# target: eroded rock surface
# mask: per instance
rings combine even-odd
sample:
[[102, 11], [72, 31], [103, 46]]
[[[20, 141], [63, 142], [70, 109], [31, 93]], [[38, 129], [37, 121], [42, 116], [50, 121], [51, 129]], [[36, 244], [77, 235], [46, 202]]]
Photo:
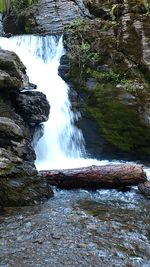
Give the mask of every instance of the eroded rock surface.
[[50, 106], [46, 98], [46, 97], [43, 93], [34, 91], [26, 91], [28, 92], [23, 92], [18, 95], [14, 100], [14, 107], [23, 118], [25, 122], [26, 122], [29, 124], [38, 124], [44, 121], [47, 121], [49, 116]]
[[70, 1], [62, 0], [40, 0], [33, 6], [26, 10], [19, 10], [20, 15], [17, 22], [14, 16], [17, 16], [13, 12], [8, 16], [5, 17], [4, 22], [4, 30], [6, 33], [10, 32], [15, 34], [19, 32], [33, 33], [37, 33], [45, 35], [48, 34], [50, 35], [57, 34], [57, 35], [63, 33], [64, 27], [74, 20], [86, 16], [91, 17], [89, 11], [85, 7], [81, 0], [73, 0], [75, 1], [69, 0]]
[[0, 90], [5, 89], [3, 88], [10, 89], [19, 89], [28, 85], [28, 78], [25, 71], [25, 67], [17, 55], [13, 52], [0, 49]]
[[[67, 50], [67, 55], [62, 60], [59, 68], [59, 72], [62, 77], [71, 84], [73, 88], [78, 93], [76, 106], [81, 111], [83, 116], [86, 119], [94, 120], [97, 124], [97, 128], [99, 132], [99, 136], [101, 136], [108, 142], [108, 146], [112, 145], [121, 151], [134, 154], [150, 156], [150, 120], [149, 116], [150, 112], [150, 86], [149, 82], [150, 68], [150, 59], [149, 55], [150, 47], [150, 35], [149, 26], [150, 22], [149, 5], [148, 1], [90, 1], [84, 1], [91, 13], [96, 18], [81, 20], [71, 25], [66, 29], [64, 37], [64, 44]], [[91, 137], [86, 141], [87, 147], [91, 142]], [[99, 145], [99, 150], [101, 153], [101, 148]]]
[[[49, 111], [50, 108], [45, 96], [41, 92], [31, 91], [21, 92], [21, 89], [25, 87], [26, 89], [30, 87], [26, 73], [25, 67], [14, 52], [0, 50], [0, 72], [5, 72], [5, 82], [0, 84], [0, 94], [1, 92], [0, 101], [0, 207], [11, 206], [17, 206], [35, 203], [41, 199], [52, 195], [52, 193], [48, 188], [46, 183], [38, 174], [34, 164], [35, 158], [36, 158], [35, 153], [31, 144], [32, 142], [30, 127], [31, 124], [39, 125], [39, 123], [48, 119]], [[2, 79], [4, 75], [0, 75], [0, 79]], [[17, 81], [17, 84], [14, 82]]]

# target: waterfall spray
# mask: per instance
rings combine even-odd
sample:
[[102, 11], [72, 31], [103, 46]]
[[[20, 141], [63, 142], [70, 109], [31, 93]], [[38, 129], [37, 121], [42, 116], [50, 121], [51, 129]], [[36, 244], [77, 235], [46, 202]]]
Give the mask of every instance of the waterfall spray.
[[0, 44], [1, 48], [13, 51], [18, 55], [26, 67], [30, 82], [37, 85], [37, 90], [42, 92], [46, 95], [51, 107], [50, 112], [49, 120], [44, 123], [44, 135], [39, 141], [35, 149], [37, 158], [36, 165], [38, 169], [55, 169], [79, 167], [95, 164], [103, 164], [103, 161], [99, 162], [93, 159], [85, 159], [85, 152], [83, 135], [80, 129], [75, 126], [75, 122], [78, 118], [78, 114], [74, 114], [71, 108], [71, 104], [68, 95], [69, 89], [68, 85], [64, 82], [58, 74], [58, 68], [61, 56], [65, 53], [62, 42], [62, 37], [60, 38], [53, 36], [46, 36], [46, 37], [30, 35], [24, 35], [22, 36], [16, 36], [9, 39], [5, 38], [0, 38]]

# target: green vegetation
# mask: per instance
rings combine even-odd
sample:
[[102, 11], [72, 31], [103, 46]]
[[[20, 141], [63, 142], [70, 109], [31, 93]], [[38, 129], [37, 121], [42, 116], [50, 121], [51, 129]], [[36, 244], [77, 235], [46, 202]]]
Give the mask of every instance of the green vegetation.
[[116, 11], [116, 10], [118, 6], [118, 4], [114, 4], [112, 7], [111, 12], [110, 10], [110, 15], [112, 19], [112, 21], [116, 21], [116, 13], [115, 15]]
[[146, 145], [150, 143], [150, 131], [139, 119], [138, 112], [134, 109], [127, 106], [121, 103], [117, 100], [107, 96], [105, 100], [99, 97], [99, 105], [95, 104], [96, 108], [90, 105], [85, 106], [85, 111], [93, 118], [95, 119], [103, 136], [112, 144], [119, 148], [120, 150], [128, 152], [137, 152], [145, 154], [150, 155], [150, 148]]
[[5, 8], [4, 0], [0, 0], [0, 12], [3, 12]]
[[144, 5], [145, 7], [146, 13], [149, 17], [150, 11], [150, 3], [149, 3], [146, 1], [145, 1]]
[[36, 3], [37, 3], [38, 0], [6, 0], [8, 1], [4, 0], [0, 0], [0, 12], [4, 12], [4, 11], [8, 13], [12, 10], [15, 11], [21, 11]]
[[36, 0], [11, 0], [11, 9], [18, 11], [19, 11], [23, 10], [27, 8], [33, 4], [34, 4], [38, 1]]
[[[85, 21], [78, 19], [72, 23], [66, 28], [67, 34], [65, 41], [65, 45], [69, 48], [70, 66], [70, 77], [79, 95], [81, 94], [84, 100], [82, 103], [82, 113], [91, 118], [96, 122], [100, 133], [105, 139], [122, 151], [138, 153], [146, 155], [150, 155], [150, 128], [145, 124], [140, 116], [139, 110], [144, 110], [146, 103], [148, 103], [150, 87], [149, 82], [149, 70], [144, 66], [140, 64], [142, 52], [140, 37], [135, 32], [132, 22], [128, 25], [130, 47], [119, 38], [119, 51], [117, 50], [118, 44], [116, 46], [116, 38], [114, 34], [116, 31], [116, 25], [112, 20], [108, 20]], [[112, 16], [116, 16], [120, 14], [117, 5], [112, 5]], [[94, 86], [90, 87], [90, 78], [93, 82]], [[126, 53], [132, 56], [126, 58]], [[135, 63], [130, 62], [130, 58], [134, 60]], [[146, 35], [150, 36], [148, 29]], [[147, 30], [147, 23], [145, 28]]]

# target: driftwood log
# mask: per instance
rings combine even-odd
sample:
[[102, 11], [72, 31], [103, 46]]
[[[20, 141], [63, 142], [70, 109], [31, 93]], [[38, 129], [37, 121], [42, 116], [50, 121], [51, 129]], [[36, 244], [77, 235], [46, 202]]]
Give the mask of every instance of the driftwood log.
[[97, 166], [93, 166], [81, 168], [70, 169], [58, 170], [40, 171], [40, 174], [47, 179], [48, 184], [57, 186], [57, 187], [66, 189], [77, 188], [95, 189], [102, 188], [118, 188], [128, 186], [137, 185], [140, 183], [144, 183], [147, 179], [142, 165], [132, 164], [109, 164], [111, 165]]

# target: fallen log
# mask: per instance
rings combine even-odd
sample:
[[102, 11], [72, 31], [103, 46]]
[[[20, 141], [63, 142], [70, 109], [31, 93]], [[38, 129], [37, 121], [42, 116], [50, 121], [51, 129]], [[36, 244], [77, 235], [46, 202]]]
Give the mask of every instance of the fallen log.
[[92, 189], [105, 188], [119, 188], [121, 187], [137, 185], [146, 181], [146, 174], [143, 169], [143, 165], [131, 164], [108, 164], [110, 165], [96, 166], [92, 166], [80, 168], [70, 169], [56, 170], [42, 171], [39, 173], [47, 179], [48, 184], [56, 186], [63, 189], [80, 188]]

